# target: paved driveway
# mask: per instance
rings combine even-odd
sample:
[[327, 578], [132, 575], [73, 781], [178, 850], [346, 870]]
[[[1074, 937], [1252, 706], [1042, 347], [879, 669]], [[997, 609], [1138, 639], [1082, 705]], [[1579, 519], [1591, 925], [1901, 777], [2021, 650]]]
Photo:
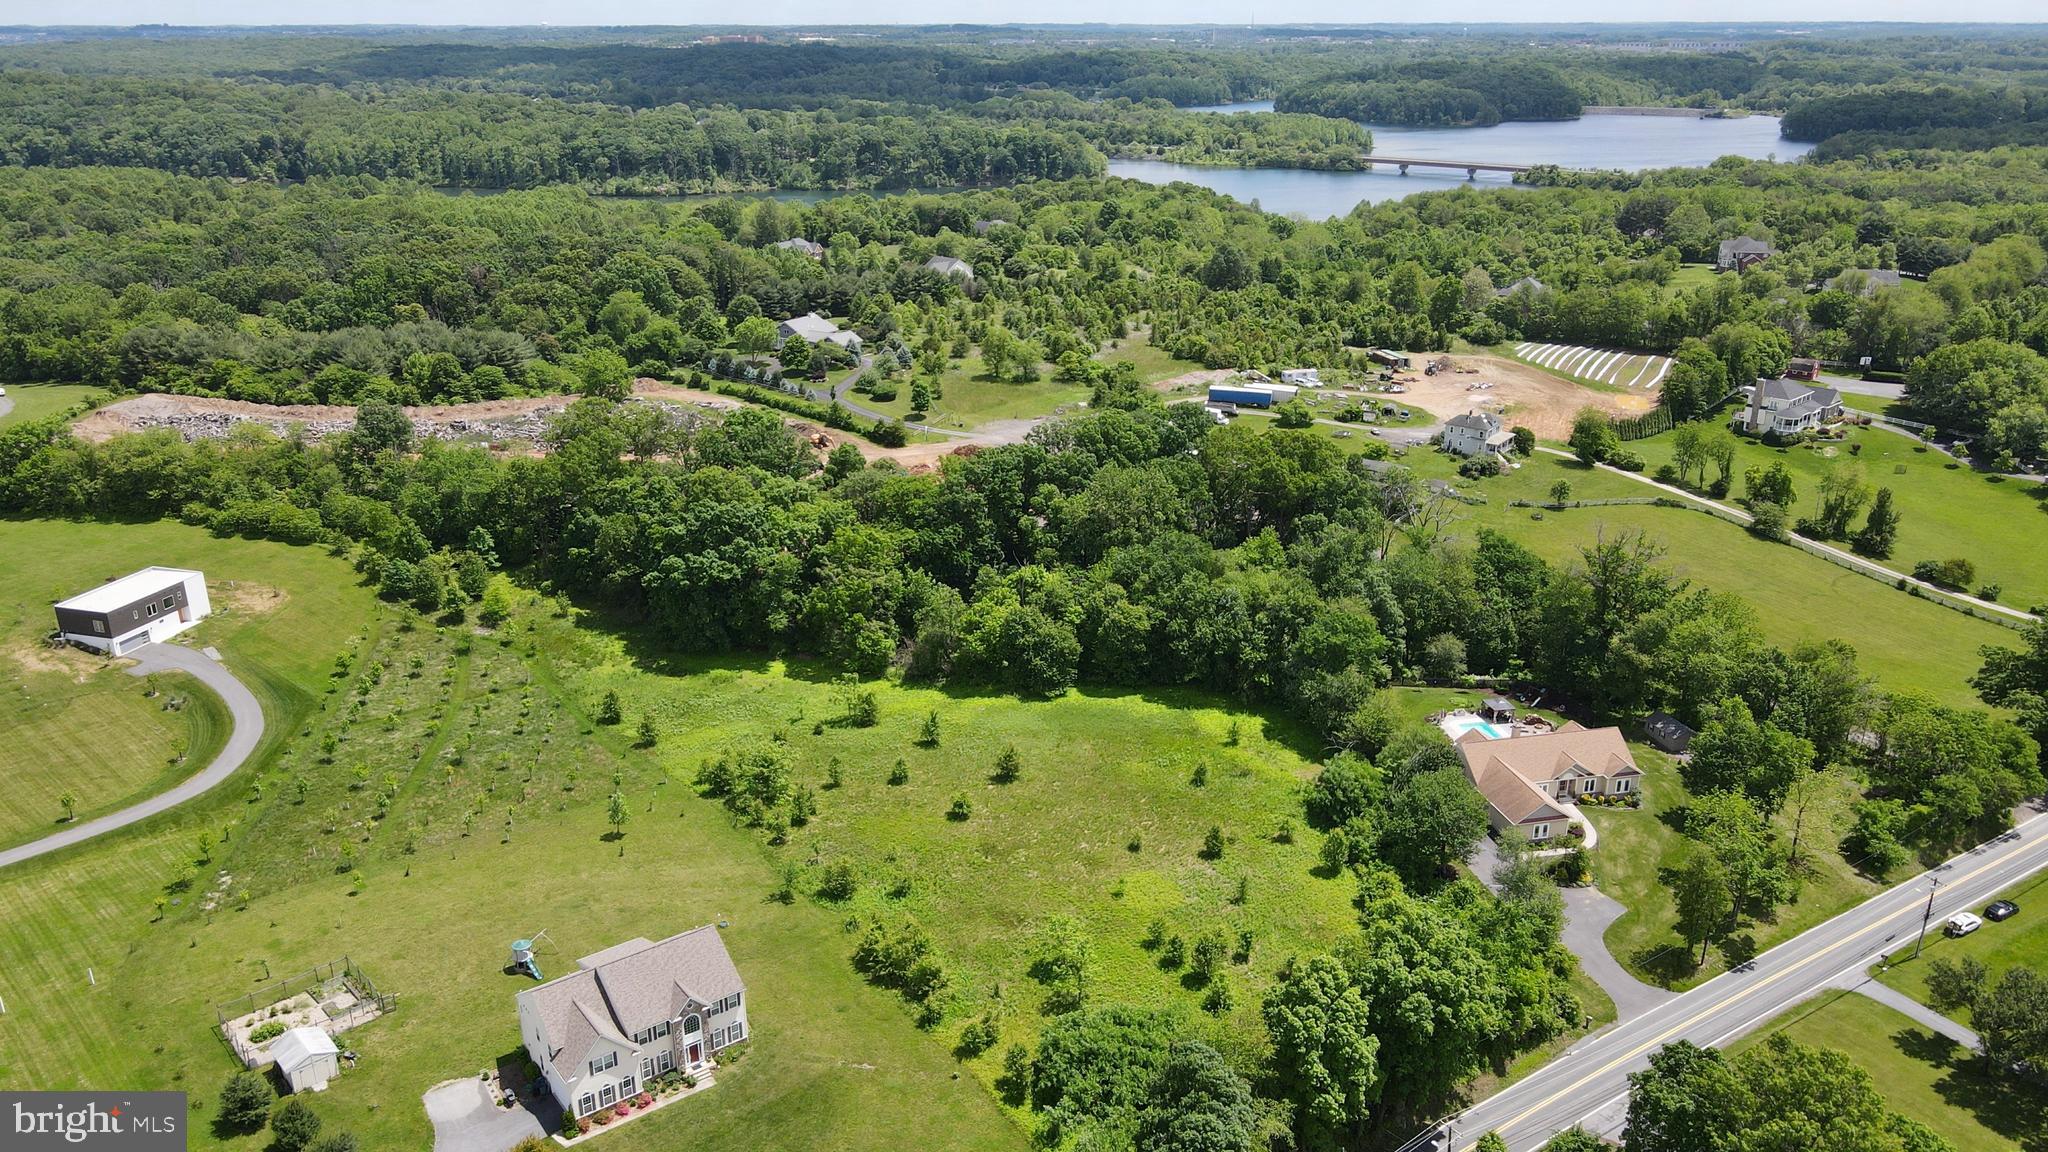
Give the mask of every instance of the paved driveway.
[[504, 1152], [528, 1136], [546, 1136], [541, 1119], [524, 1106], [500, 1110], [491, 1100], [484, 1082], [474, 1077], [436, 1086], [423, 1095], [423, 1103], [435, 1130], [434, 1152]]
[[[1673, 998], [1677, 994], [1641, 982], [1616, 961], [1604, 944], [1604, 932], [1627, 908], [1589, 884], [1579, 888], [1560, 888], [1564, 901], [1563, 944], [1575, 955], [1581, 968], [1615, 1003], [1618, 1022], [1625, 1022]], [[1500, 861], [1497, 843], [1491, 836], [1482, 838], [1469, 866], [1488, 888], [1498, 890], [1492, 876]]]
[[156, 815], [204, 793], [232, 775], [255, 749], [265, 728], [261, 707], [251, 692], [218, 661], [198, 651], [177, 644], [150, 644], [128, 655], [136, 662], [128, 671], [135, 676], [171, 671], [189, 673], [219, 695], [228, 707], [232, 726], [223, 749], [203, 771], [174, 787], [137, 804], [0, 853], [0, 868], [78, 843]]

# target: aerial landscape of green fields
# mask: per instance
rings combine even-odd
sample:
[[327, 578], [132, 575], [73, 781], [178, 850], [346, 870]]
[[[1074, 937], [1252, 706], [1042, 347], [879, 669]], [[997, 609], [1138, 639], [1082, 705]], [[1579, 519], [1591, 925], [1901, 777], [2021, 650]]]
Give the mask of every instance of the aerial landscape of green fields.
[[1359, 24], [1304, 0], [1285, 13], [1186, 12], [1180, 25], [1057, 23], [1101, 12], [891, 9], [866, 25], [664, 26], [623, 0], [574, 15], [436, 1], [394, 25], [323, 3], [203, 28], [141, 0], [97, 25], [0, 26], [0, 1092], [24, 1146], [139, 1147], [160, 1108], [185, 1148], [285, 1152], [533, 1152], [544, 1147], [1115, 1152], [2045, 1152], [2048, 1142], [2048, 105], [2048, 31], [1998, 6], [1841, 24], [1819, 10], [1616, 18], [1581, 5], [1544, 24]]

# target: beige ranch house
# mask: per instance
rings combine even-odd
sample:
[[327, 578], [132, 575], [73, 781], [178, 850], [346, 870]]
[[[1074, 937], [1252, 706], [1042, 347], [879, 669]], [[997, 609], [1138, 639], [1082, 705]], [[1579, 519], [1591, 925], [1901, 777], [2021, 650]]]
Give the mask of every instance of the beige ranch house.
[[1469, 779], [1487, 801], [1492, 828], [1501, 835], [1513, 828], [1532, 842], [1544, 842], [1565, 835], [1570, 821], [1583, 819], [1575, 802], [1580, 796], [1623, 795], [1640, 790], [1642, 776], [1618, 727], [1589, 729], [1570, 721], [1553, 732], [1490, 739], [1479, 729], [1468, 731], [1455, 742]]
[[742, 982], [715, 928], [707, 925], [655, 942], [636, 938], [580, 959], [576, 971], [516, 994], [522, 1040], [546, 1083], [567, 1114], [580, 1118], [613, 1106], [645, 1089], [648, 1080], [674, 1070], [700, 1076], [715, 1066], [714, 1053], [749, 1037]]

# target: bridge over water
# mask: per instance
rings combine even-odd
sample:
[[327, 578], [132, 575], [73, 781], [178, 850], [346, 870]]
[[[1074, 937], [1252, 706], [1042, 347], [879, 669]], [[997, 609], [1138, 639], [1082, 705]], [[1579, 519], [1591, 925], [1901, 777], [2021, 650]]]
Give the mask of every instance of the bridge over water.
[[1481, 161], [1403, 157], [1369, 153], [1365, 158], [1375, 166], [1386, 165], [1398, 165], [1400, 175], [1407, 176], [1410, 166], [1459, 170], [1465, 170], [1469, 180], [1475, 180], [1479, 171], [1514, 173], [1530, 172], [1534, 165]]

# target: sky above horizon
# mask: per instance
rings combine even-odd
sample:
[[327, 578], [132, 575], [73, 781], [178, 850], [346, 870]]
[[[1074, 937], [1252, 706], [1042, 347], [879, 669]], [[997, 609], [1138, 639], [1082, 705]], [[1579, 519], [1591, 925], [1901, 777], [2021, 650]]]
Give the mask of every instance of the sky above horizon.
[[1703, 23], [1833, 21], [2015, 22], [2042, 20], [2040, 0], [1877, 0], [1679, 0], [1650, 9], [1624, 0], [1558, 0], [1536, 11], [1520, 0], [1444, 0], [1426, 10], [1394, 3], [1359, 4], [1330, 0], [1128, 0], [1108, 8], [1097, 0], [901, 0], [883, 4], [850, 0], [767, 0], [738, 9], [721, 4], [628, 0], [319, 0], [106, 0], [90, 5], [0, 0], [0, 24], [199, 25], [247, 24], [596, 25], [747, 23], [765, 25], [811, 24], [1072, 22], [1277, 24], [1290, 22], [1381, 24], [1408, 22], [1587, 22], [1698, 21]]

